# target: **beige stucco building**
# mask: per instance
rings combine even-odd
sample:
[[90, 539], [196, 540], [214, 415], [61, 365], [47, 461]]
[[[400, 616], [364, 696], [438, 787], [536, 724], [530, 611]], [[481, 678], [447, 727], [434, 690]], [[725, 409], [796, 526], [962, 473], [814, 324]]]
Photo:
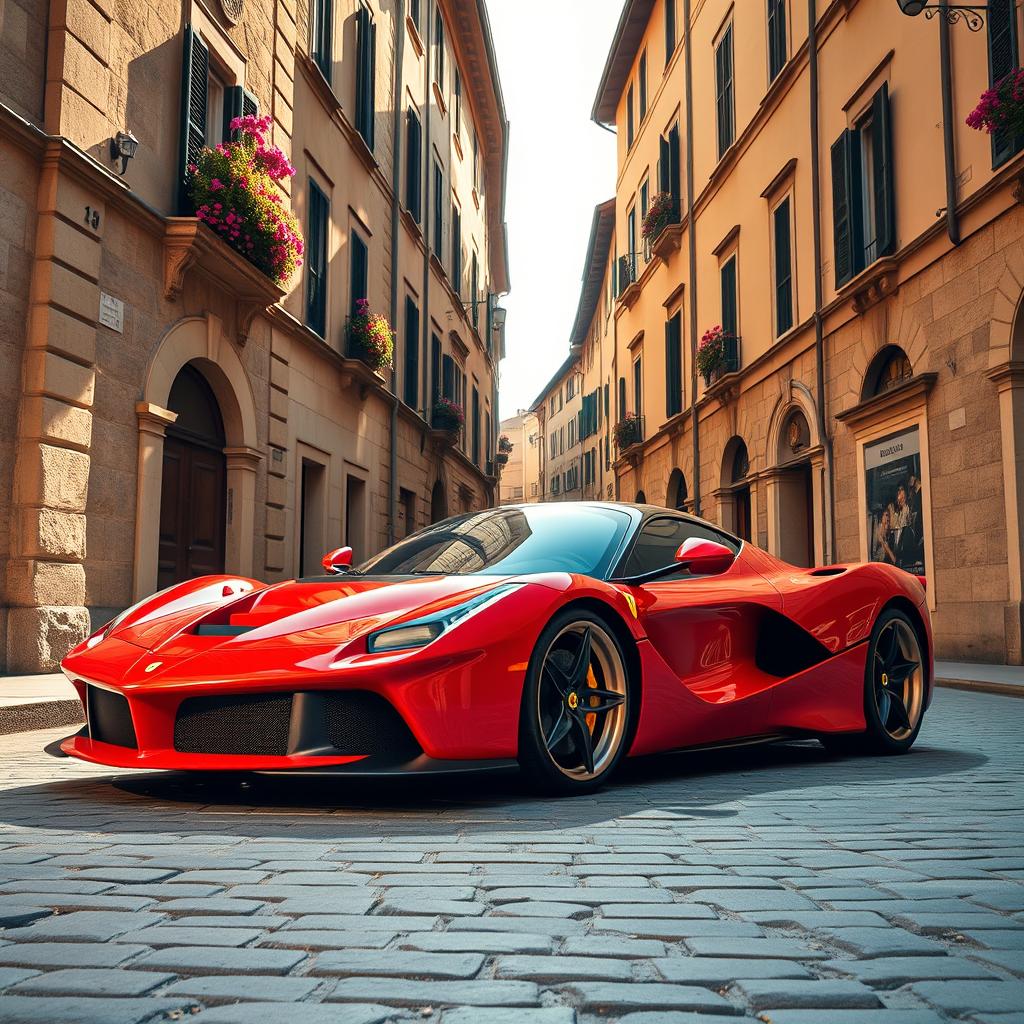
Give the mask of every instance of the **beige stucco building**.
[[[724, 0], [625, 0], [594, 106], [594, 119], [618, 132], [617, 196], [596, 210], [568, 366], [580, 360], [583, 396], [599, 395], [582, 447], [598, 449], [629, 416], [628, 444], [615, 445], [581, 496], [613, 495], [693, 510], [800, 566], [879, 558], [926, 575], [939, 657], [1020, 663], [1024, 468], [1024, 139], [992, 138], [967, 127], [964, 120], [990, 82], [1019, 64], [1024, 14], [1020, 0], [994, 0], [982, 31], [902, 14], [893, 0], [816, 0], [812, 26], [807, 4], [784, 0], [737, 4]], [[725, 336], [717, 361], [698, 374], [697, 355], [703, 334], [717, 326]], [[660, 192], [665, 195], [661, 228], [645, 239], [642, 224]]]
[[[500, 426], [501, 436], [507, 437], [513, 448], [507, 455], [507, 461], [501, 468], [499, 491], [501, 505], [536, 502], [541, 500], [540, 478], [541, 443], [539, 422], [535, 413], [528, 410], [519, 410], [516, 415], [501, 421]], [[499, 450], [498, 457], [500, 463], [501, 454]]]
[[[359, 559], [443, 514], [495, 504], [496, 370], [504, 344], [492, 311], [508, 287], [504, 211], [507, 126], [484, 0], [162, 0], [146, 5], [6, 0], [0, 42], [0, 318], [0, 671], [51, 670], [66, 650], [118, 610], [176, 579], [220, 570], [277, 579], [317, 570], [323, 550], [347, 542]], [[283, 291], [199, 223], [180, 199], [187, 149], [223, 141], [231, 112], [270, 114], [273, 140], [297, 167], [284, 200], [297, 213], [307, 243], [306, 264]], [[347, 321], [360, 297], [389, 318], [396, 332], [395, 372], [373, 373], [347, 346]], [[432, 427], [433, 404], [442, 394], [465, 408], [462, 436]], [[123, 173], [111, 154], [111, 139], [130, 130], [139, 146]]]
[[582, 372], [579, 357], [579, 346], [572, 346], [567, 358], [555, 372], [530, 408], [538, 420], [542, 442], [540, 447], [539, 488], [542, 501], [579, 500], [582, 496], [582, 447], [579, 434], [580, 426]]

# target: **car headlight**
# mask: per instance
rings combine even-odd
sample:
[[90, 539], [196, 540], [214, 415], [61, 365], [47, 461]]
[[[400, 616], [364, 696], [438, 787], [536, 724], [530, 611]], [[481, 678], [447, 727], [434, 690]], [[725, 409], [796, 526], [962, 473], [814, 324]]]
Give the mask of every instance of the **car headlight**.
[[453, 607], [371, 633], [367, 639], [367, 648], [370, 653], [381, 653], [425, 647], [459, 622], [515, 589], [518, 585], [510, 584], [497, 587]]

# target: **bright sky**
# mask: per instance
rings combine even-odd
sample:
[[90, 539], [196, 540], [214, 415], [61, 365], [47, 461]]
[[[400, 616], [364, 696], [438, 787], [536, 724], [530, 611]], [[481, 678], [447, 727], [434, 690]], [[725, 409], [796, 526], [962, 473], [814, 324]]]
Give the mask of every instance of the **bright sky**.
[[502, 301], [508, 310], [505, 360], [501, 363], [500, 414], [503, 419], [530, 405], [568, 353], [568, 341], [580, 294], [582, 270], [595, 205], [613, 196], [616, 168], [615, 137], [593, 123], [589, 115], [623, 0], [489, 0], [488, 6], [511, 133], [507, 204], [512, 292]]

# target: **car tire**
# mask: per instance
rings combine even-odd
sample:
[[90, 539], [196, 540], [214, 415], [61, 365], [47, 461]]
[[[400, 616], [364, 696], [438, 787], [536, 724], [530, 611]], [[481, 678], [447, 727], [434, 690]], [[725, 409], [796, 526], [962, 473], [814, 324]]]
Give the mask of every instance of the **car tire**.
[[521, 706], [519, 734], [519, 765], [532, 788], [549, 795], [578, 795], [596, 791], [611, 778], [631, 744], [639, 708], [638, 694], [621, 641], [606, 619], [588, 609], [571, 607], [556, 615], [541, 632], [528, 665]]
[[908, 616], [897, 608], [887, 608], [877, 619], [869, 640], [864, 683], [864, 712], [866, 728], [863, 732], [821, 735], [818, 739], [831, 754], [895, 755], [908, 753], [914, 743], [922, 726], [926, 697], [926, 661], [917, 629]]

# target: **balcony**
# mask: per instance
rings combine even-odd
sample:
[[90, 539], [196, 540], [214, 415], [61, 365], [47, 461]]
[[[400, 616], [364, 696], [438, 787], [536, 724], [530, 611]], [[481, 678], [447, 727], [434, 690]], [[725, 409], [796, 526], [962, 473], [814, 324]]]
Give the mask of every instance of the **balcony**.
[[652, 236], [645, 244], [649, 259], [657, 257], [667, 262], [672, 254], [679, 250], [681, 246], [682, 228], [682, 213], [681, 202], [679, 198], [673, 198], [669, 208], [660, 221], [660, 225]]
[[624, 303], [628, 309], [633, 307], [640, 293], [639, 282], [640, 271], [638, 253], [630, 253], [619, 257], [617, 265], [618, 283], [617, 296], [620, 302]]
[[735, 395], [738, 374], [742, 365], [741, 344], [742, 339], [738, 336], [728, 336], [723, 339], [723, 356], [720, 365], [704, 376], [706, 396], [719, 398], [723, 403], [728, 402]]

